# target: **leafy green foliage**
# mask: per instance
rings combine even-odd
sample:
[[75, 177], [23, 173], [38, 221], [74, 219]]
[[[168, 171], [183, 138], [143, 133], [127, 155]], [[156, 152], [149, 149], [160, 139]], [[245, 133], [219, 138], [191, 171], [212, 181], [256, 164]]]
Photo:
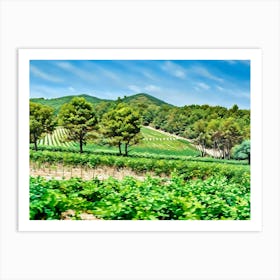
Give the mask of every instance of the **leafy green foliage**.
[[80, 189], [76, 185], [76, 189], [69, 192], [63, 192], [66, 184], [67, 186], [67, 181], [59, 181], [51, 180], [47, 181], [40, 177], [34, 178], [30, 176], [30, 219], [40, 220], [51, 219], [60, 219], [61, 212], [65, 211], [69, 209], [76, 209], [83, 210], [87, 207], [86, 200], [79, 196], [76, 191]]
[[141, 126], [140, 117], [139, 113], [123, 103], [119, 103], [115, 108], [106, 113], [102, 119], [101, 124], [101, 131], [105, 138], [105, 141], [111, 145], [119, 147], [119, 153], [122, 154], [122, 151], [121, 147], [123, 143], [124, 146], [124, 155], [128, 156], [128, 146], [136, 144], [141, 140], [140, 132]]
[[39, 139], [43, 137], [46, 133], [51, 133], [54, 129], [56, 124], [53, 113], [53, 109], [47, 106], [30, 102], [30, 116], [29, 125], [30, 143], [34, 143], [35, 149], [36, 151], [37, 149], [37, 143]]
[[236, 159], [247, 159], [250, 165], [250, 140], [246, 140], [241, 143], [241, 144], [234, 147], [233, 150], [233, 157]]
[[82, 95], [70, 96], [66, 96], [55, 98], [48, 99], [42, 98], [31, 98], [30, 101], [44, 105], [46, 105], [51, 107], [54, 109], [54, 113], [57, 115], [59, 112], [61, 108], [61, 106], [72, 101], [72, 99], [76, 97], [83, 98], [88, 102], [92, 104], [98, 104], [102, 102], [108, 103], [111, 100], [100, 99], [96, 97], [91, 96], [84, 94], [80, 94]]
[[202, 162], [179, 160], [171, 160], [147, 158], [124, 157], [108, 155], [97, 155], [61, 152], [37, 151], [37, 152], [30, 150], [30, 160], [41, 163], [49, 163], [53, 164], [60, 163], [71, 166], [87, 166], [91, 167], [104, 166], [109, 166], [119, 168], [126, 167], [138, 173], [144, 173], [148, 171], [152, 171], [158, 175], [163, 174], [169, 175], [173, 172], [176, 171], [183, 175], [186, 180], [201, 178], [201, 179], [217, 175], [224, 176], [229, 179], [233, 179], [237, 182], [241, 182], [244, 177], [248, 177], [250, 173], [249, 165], [241, 165], [227, 164], [215, 162]]
[[40, 178], [30, 178], [30, 219], [34, 220], [43, 219], [60, 219], [62, 212], [70, 209], [79, 212], [87, 211], [100, 219], [113, 220], [221, 220], [225, 219], [234, 220], [245, 220], [250, 219], [250, 181], [248, 177], [242, 184], [230, 182], [224, 177], [212, 177], [205, 180], [201, 180], [185, 181], [183, 177], [175, 175], [169, 181], [147, 177], [144, 182], [135, 180], [134, 178], [128, 177], [121, 181], [112, 178], [102, 181], [95, 179], [88, 181], [83, 181], [80, 179], [74, 179], [61, 181], [55, 180], [47, 180]]
[[145, 93], [139, 93], [137, 94], [125, 97], [122, 100], [122, 102], [127, 103], [131, 106], [136, 106], [138, 107], [140, 103], [141, 106], [145, 104], [147, 109], [147, 107], [152, 105], [157, 106], [167, 105], [171, 107], [173, 107], [173, 106], [155, 97]]
[[[155, 148], [146, 148], [148, 147], [142, 148], [137, 146], [133, 148], [133, 149], [127, 157], [140, 158], [155, 159], [160, 160], [158, 159], [173, 160], [182, 160], [200, 162], [210, 162], [234, 165], [246, 165], [248, 164], [246, 160], [237, 160], [233, 159], [229, 160], [225, 159], [219, 159], [211, 157], [198, 157], [196, 153], [193, 155], [191, 152], [190, 154], [185, 151], [159, 150]], [[88, 144], [84, 151], [85, 154], [97, 155], [118, 156], [118, 151], [112, 147]], [[62, 152], [71, 153], [78, 153], [79, 151], [75, 143], [73, 146], [38, 146], [38, 151]], [[31, 151], [34, 149], [34, 145], [30, 144]]]
[[210, 148], [216, 151], [217, 157], [230, 159], [230, 151], [233, 146], [240, 143], [245, 139], [250, 138], [250, 110], [240, 110], [236, 104], [230, 110], [220, 106], [198, 105], [188, 105], [190, 106], [178, 107], [174, 107], [162, 106], [157, 109], [156, 113], [151, 125], [158, 129], [159, 128], [170, 133], [179, 135], [194, 140], [199, 145], [202, 156], [206, 156], [206, 149]]
[[86, 141], [89, 136], [89, 132], [91, 132], [95, 127], [97, 123], [97, 119], [94, 112], [92, 105], [83, 98], [75, 97], [70, 102], [63, 105], [59, 113], [59, 118], [60, 122], [63, 126], [69, 130], [68, 139], [73, 140], [79, 142], [80, 150], [81, 154], [83, 151], [83, 145], [86, 144]]
[[[76, 178], [68, 180], [46, 180], [42, 178], [30, 178], [30, 219], [60, 219], [63, 212], [71, 210], [77, 213], [90, 213], [100, 219], [114, 220], [123, 219], [151, 220], [155, 219], [164, 220], [217, 220], [224, 219], [243, 220], [250, 219], [250, 167], [242, 162], [230, 160], [232, 146], [233, 156], [238, 159], [250, 157], [250, 147], [246, 141], [239, 145], [243, 140], [250, 138], [250, 110], [241, 110], [235, 105], [230, 110], [220, 106], [194, 105], [180, 107], [172, 106], [145, 94], [140, 94], [113, 101], [109, 101], [86, 97], [82, 98], [64, 97], [58, 100], [39, 99], [39, 103], [54, 102], [55, 110], [61, 107], [59, 118], [61, 126], [52, 133], [54, 128], [53, 110], [46, 107], [41, 111], [42, 105], [34, 104], [30, 106], [30, 138], [34, 145], [36, 151], [30, 150], [30, 160], [39, 163], [48, 163], [54, 166], [60, 163], [64, 166], [92, 168], [109, 166], [117, 170], [130, 169], [139, 174], [149, 173], [159, 175], [165, 179], [146, 178], [144, 182], [128, 177], [121, 181], [111, 178], [102, 181], [97, 179], [86, 181]], [[175, 139], [176, 134], [193, 140], [199, 146], [203, 156], [207, 155], [206, 151], [210, 148], [219, 152], [225, 160], [198, 157], [198, 151], [186, 140]], [[97, 128], [97, 122], [99, 122], [101, 144], [90, 140]], [[169, 137], [162, 133], [140, 125], [152, 125], [174, 135]], [[126, 157], [118, 156], [117, 153], [126, 155]], [[80, 219], [78, 214], [72, 219]]]
[[[114, 120], [113, 113], [119, 103], [125, 103], [131, 108], [133, 112], [138, 112], [140, 116], [141, 125], [149, 125], [167, 132], [185, 137], [194, 141], [198, 145], [202, 156], [209, 154], [217, 158], [230, 159], [232, 147], [239, 144], [244, 140], [250, 138], [250, 110], [242, 110], [236, 105], [229, 109], [220, 106], [198, 105], [190, 105], [182, 107], [173, 106], [145, 93], [141, 93], [113, 101], [114, 100], [103, 100], [90, 96], [82, 95], [88, 102], [94, 105], [95, 114], [99, 122], [106, 116], [104, 123], [111, 117], [111, 122]], [[122, 137], [115, 130], [115, 135], [110, 135], [109, 130], [115, 126], [111, 123], [104, 130], [106, 139], [102, 139], [101, 143], [108, 143], [119, 148], [119, 153], [122, 153], [122, 146], [124, 149], [124, 154], [128, 154], [128, 147], [138, 142], [137, 136], [130, 141], [119, 141]], [[68, 96], [55, 99], [35, 99], [34, 101], [52, 105], [56, 110], [66, 103], [73, 99], [73, 96]], [[212, 149], [213, 152], [208, 153], [207, 149]], [[128, 136], [131, 133], [127, 131]]]
[[[96, 107], [100, 107], [96, 110], [99, 111], [100, 109], [101, 113], [105, 113], [110, 106], [115, 102], [114, 100], [102, 99], [92, 96], [84, 94], [80, 94], [82, 95], [70, 96], [63, 96], [63, 97], [47, 99], [43, 98], [31, 98], [30, 101], [36, 103], [49, 106], [53, 108], [56, 115], [59, 111], [61, 107], [61, 106], [72, 101], [73, 98], [77, 97], [81, 97]], [[138, 106], [144, 104], [149, 105], [153, 105], [157, 107], [167, 103], [150, 95], [144, 93], [140, 93], [130, 96], [126, 97], [122, 99], [123, 102], [133, 106]], [[168, 106], [172, 107], [172, 105]]]

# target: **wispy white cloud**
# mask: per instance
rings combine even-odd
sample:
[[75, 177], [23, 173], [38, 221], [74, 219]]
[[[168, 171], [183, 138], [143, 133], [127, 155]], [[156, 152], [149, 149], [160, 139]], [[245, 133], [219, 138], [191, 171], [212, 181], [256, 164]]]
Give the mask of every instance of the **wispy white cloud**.
[[150, 84], [152, 85], [148, 85], [144, 87], [145, 91], [150, 92], [158, 92], [162, 89], [158, 86], [154, 85]]
[[90, 72], [89, 71], [85, 71], [73, 65], [69, 62], [64, 62], [64, 61], [62, 62], [57, 62], [56, 65], [60, 68], [64, 70], [72, 73], [72, 74], [77, 76], [84, 80], [89, 81], [95, 81], [96, 79], [94, 75]]
[[68, 86], [68, 90], [72, 92], [75, 92], [75, 89], [74, 88], [70, 86], [69, 88]]
[[62, 79], [55, 76], [51, 74], [44, 72], [33, 65], [31, 65], [30, 68], [30, 72], [35, 76], [39, 78], [43, 79], [47, 81], [53, 82], [57, 83], [55, 82], [60, 82], [64, 81]]
[[65, 86], [54, 87], [49, 85], [44, 85], [40, 84], [42, 85], [32, 85], [30, 88], [30, 92], [32, 97], [38, 97], [55, 98], [68, 95], [85, 94], [91, 94], [93, 89], [85, 87], [77, 89], [70, 86], [69, 87]]
[[216, 85], [216, 87], [219, 91], [223, 92], [221, 91], [225, 91], [225, 88], [224, 88], [220, 86]]
[[138, 92], [137, 93], [141, 92], [141, 91], [140, 87], [139, 87], [135, 85], [129, 85], [128, 88], [129, 89], [134, 92]]
[[114, 61], [106, 60], [102, 61], [90, 60], [61, 60], [52, 62], [40, 61], [30, 63], [31, 68], [30, 73], [30, 95], [32, 96], [49, 98], [67, 95], [88, 94], [102, 98], [116, 99], [119, 96], [127, 96], [138, 93], [145, 92], [170, 103], [182, 106], [185, 104], [192, 104], [213, 103], [228, 106], [235, 103], [246, 107], [250, 107], [250, 67], [245, 65], [248, 61], [234, 60], [230, 62], [222, 61], [205, 61], [201, 60], [193, 61], [156, 61], [152, 60], [134, 61]]
[[118, 81], [116, 82], [120, 81], [119, 77], [114, 73], [108, 70], [103, 69], [105, 68], [100, 68], [100, 70], [104, 75], [105, 76], [111, 79], [111, 80]]
[[213, 80], [219, 82], [223, 82], [224, 80], [222, 78], [215, 75], [211, 73], [205, 68], [201, 66], [196, 66], [192, 67], [191, 71], [200, 76], [205, 78]]
[[[130, 73], [136, 75], [138, 75], [138, 78], [145, 78], [152, 81], [158, 81], [159, 79], [159, 77], [157, 75], [151, 68], [155, 68], [153, 67], [148, 67], [150, 66], [150, 62], [145, 65], [147, 66], [139, 65], [135, 65], [135, 63], [129, 63], [128, 65], [127, 61], [123, 62], [124, 61], [117, 61], [116, 64], [120, 65], [125, 69], [129, 70]], [[147, 82], [149, 82], [148, 80]]]
[[41, 97], [43, 96], [49, 98], [59, 97], [61, 93], [65, 93], [66, 91], [66, 89], [65, 88], [55, 87], [43, 85], [31, 85], [30, 89], [32, 98], [33, 97]]
[[241, 64], [249, 66], [250, 64], [250, 60], [223, 60], [230, 65], [235, 65], [239, 63], [241, 63]]
[[204, 90], [209, 90], [210, 88], [210, 86], [205, 83], [201, 82], [197, 83], [198, 88], [200, 88]]
[[158, 79], [155, 77], [156, 76], [147, 71], [143, 71], [142, 69], [141, 74], [142, 72], [143, 76], [151, 80], [155, 81]]
[[130, 90], [134, 93], [146, 92], [149, 93], [156, 93], [161, 91], [161, 88], [158, 86], [151, 84], [145, 86], [129, 85], [128, 88]]
[[233, 97], [236, 98], [240, 98], [250, 100], [250, 92], [238, 89], [233, 89], [235, 90], [229, 90], [227, 93]]
[[181, 67], [177, 64], [173, 62], [169, 61], [167, 61], [161, 66], [162, 70], [163, 70], [171, 75], [181, 79], [185, 79], [186, 75], [185, 69]]
[[93, 73], [98, 72], [95, 74], [97, 74], [110, 79], [111, 80], [118, 82], [120, 81], [120, 79], [118, 75], [112, 71], [109, 70], [99, 65], [97, 64], [99, 63], [88, 62], [86, 65], [91, 69]]

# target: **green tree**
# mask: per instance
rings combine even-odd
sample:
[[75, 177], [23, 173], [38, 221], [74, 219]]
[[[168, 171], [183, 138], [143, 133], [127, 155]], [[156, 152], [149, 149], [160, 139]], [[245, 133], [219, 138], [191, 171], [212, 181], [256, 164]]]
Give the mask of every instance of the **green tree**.
[[196, 137], [194, 141], [195, 144], [197, 144], [203, 158], [206, 154], [206, 148], [208, 144], [209, 146], [210, 137], [207, 128], [207, 122], [203, 120], [198, 120], [194, 125], [194, 130], [197, 136]]
[[226, 158], [230, 159], [230, 152], [231, 150], [234, 146], [242, 141], [242, 133], [239, 125], [233, 117], [230, 117], [226, 119], [221, 123], [221, 129], [223, 132], [223, 157]]
[[209, 135], [211, 139], [212, 148], [214, 153], [214, 157], [217, 158], [221, 157], [223, 153], [222, 154], [223, 144], [223, 132], [221, 128], [221, 119], [220, 119], [214, 118], [216, 119], [212, 119], [208, 124], [207, 128]]
[[37, 144], [38, 140], [45, 136], [47, 133], [51, 133], [54, 129], [56, 124], [54, 115], [54, 111], [51, 107], [44, 105], [38, 103], [30, 102], [29, 109], [30, 119], [29, 123], [30, 131], [29, 129], [30, 137], [30, 143], [34, 143], [35, 150], [37, 151], [38, 149]]
[[111, 109], [113, 105], [112, 102], [108, 102], [102, 101], [102, 102], [95, 104], [94, 110], [95, 108], [95, 113], [97, 117], [98, 120], [101, 120], [103, 115], [110, 110], [110, 107]]
[[249, 164], [250, 164], [250, 140], [244, 140], [241, 144], [234, 147], [232, 152], [233, 156], [233, 158], [238, 159], [247, 159]]
[[83, 145], [85, 145], [87, 140], [90, 136], [90, 132], [92, 132], [96, 127], [97, 123], [97, 119], [92, 105], [88, 102], [82, 97], [74, 97], [70, 102], [63, 105], [60, 110], [59, 114], [59, 118], [60, 124], [69, 130], [68, 140], [79, 141], [80, 153], [83, 153]]
[[231, 115], [239, 114], [238, 113], [239, 108], [237, 104], [234, 104], [231, 109], [229, 109], [230, 116]]
[[152, 105], [148, 105], [146, 109], [144, 109], [142, 113], [140, 113], [142, 117], [142, 124], [145, 126], [150, 125], [154, 118], [155, 118], [157, 110], [158, 110], [159, 106], [158, 106], [151, 104]]
[[119, 150], [119, 154], [122, 155], [122, 145], [124, 145], [124, 155], [127, 156], [128, 154], [128, 147], [132, 145], [136, 144], [140, 141], [141, 137], [140, 133], [141, 123], [141, 119], [139, 113], [133, 108], [123, 103], [118, 103], [116, 107], [105, 114], [102, 120], [101, 127], [101, 131], [103, 135], [106, 139], [108, 144], [113, 146], [117, 146]]
[[165, 130], [166, 126], [166, 123], [167, 117], [171, 108], [169, 105], [162, 105], [156, 110], [154, 118], [152, 124], [152, 126], [156, 128], [156, 129], [161, 128], [159, 129]]

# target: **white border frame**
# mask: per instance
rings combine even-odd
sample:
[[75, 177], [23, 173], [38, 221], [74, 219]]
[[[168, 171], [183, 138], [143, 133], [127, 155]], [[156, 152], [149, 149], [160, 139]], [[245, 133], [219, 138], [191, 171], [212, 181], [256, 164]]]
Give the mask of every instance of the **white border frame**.
[[[262, 106], [262, 74], [261, 49], [18, 49], [18, 60], [19, 116], [18, 120], [19, 126], [19, 137], [18, 141], [19, 161], [19, 182], [18, 191], [19, 195], [18, 216], [18, 230], [21, 231], [261, 231], [262, 227], [262, 160], [260, 151], [262, 150]], [[189, 60], [251, 60], [251, 84], [250, 88], [251, 92], [251, 220], [245, 221], [129, 221], [45, 221], [29, 220], [29, 94], [29, 68], [30, 60], [37, 60], [35, 59], [46, 60], [135, 60]]]

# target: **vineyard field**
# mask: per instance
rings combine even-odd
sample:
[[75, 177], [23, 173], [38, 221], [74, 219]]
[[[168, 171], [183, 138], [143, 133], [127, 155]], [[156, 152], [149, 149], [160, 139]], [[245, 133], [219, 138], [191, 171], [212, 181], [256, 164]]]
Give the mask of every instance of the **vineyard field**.
[[69, 132], [68, 132], [66, 128], [61, 127], [57, 127], [54, 132], [50, 134], [45, 135], [45, 137], [40, 140], [38, 144], [41, 145], [47, 146], [62, 147], [75, 147], [76, 145], [76, 143], [72, 141], [67, 141], [67, 136]]
[[195, 161], [175, 160], [171, 160], [147, 158], [123, 157], [114, 155], [108, 155], [84, 154], [64, 152], [40, 151], [34, 151], [30, 150], [30, 160], [39, 164], [48, 163], [53, 165], [58, 164], [62, 164], [66, 166], [86, 166], [90, 168], [94, 168], [98, 166], [110, 166], [119, 169], [124, 168], [128, 168], [138, 173], [144, 173], [148, 171], [151, 171], [158, 175], [160, 174], [171, 175], [172, 172], [178, 172], [184, 175], [186, 179], [203, 178], [219, 175], [225, 176], [229, 179], [233, 179], [240, 182], [244, 179], [247, 179], [250, 175], [250, 169], [248, 165], [227, 164], [216, 162], [203, 162]]
[[196, 180], [186, 181], [180, 176], [174, 175], [169, 181], [148, 177], [143, 181], [139, 181], [131, 177], [127, 177], [122, 180], [118, 180], [111, 178], [104, 180], [94, 179], [90, 181], [84, 181], [76, 178], [68, 180], [53, 180], [49, 181], [40, 177], [34, 178], [30, 177], [30, 219], [37, 220], [43, 220], [64, 219], [67, 214], [72, 214], [66, 218], [75, 220], [80, 219], [85, 215], [90, 216], [94, 219], [115, 220], [246, 220], [250, 219], [250, 184], [249, 180], [241, 184], [230, 182], [224, 177], [211, 177], [205, 180]]
[[[141, 154], [163, 155], [168, 156], [199, 156], [200, 153], [187, 141], [181, 140], [171, 136], [167, 136], [161, 132], [155, 131], [147, 127], [142, 127], [141, 130], [142, 140], [139, 144], [130, 147], [130, 154], [134, 155]], [[58, 126], [52, 134], [47, 134], [44, 138], [39, 141], [39, 146], [62, 147], [69, 147], [74, 149], [79, 150], [78, 144], [72, 141], [67, 141], [67, 137], [68, 133], [67, 129]], [[118, 151], [116, 147], [110, 147], [107, 145], [99, 145], [95, 143], [89, 141], [85, 147], [85, 151], [100, 152], [113, 152], [117, 153]]]

